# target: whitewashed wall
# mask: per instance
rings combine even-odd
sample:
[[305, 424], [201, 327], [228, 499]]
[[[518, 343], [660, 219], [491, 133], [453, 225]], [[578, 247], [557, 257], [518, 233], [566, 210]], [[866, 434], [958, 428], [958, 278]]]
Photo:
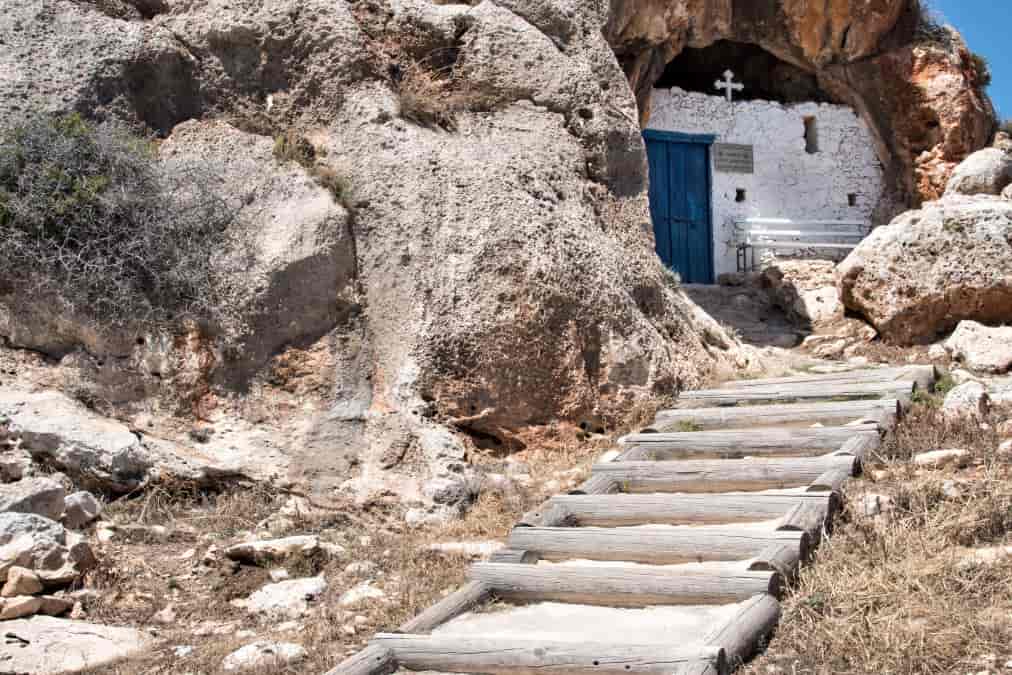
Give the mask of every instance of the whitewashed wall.
[[[811, 103], [791, 105], [762, 101], [739, 101], [729, 104], [724, 97], [673, 90], [655, 89], [648, 128], [667, 131], [717, 135], [717, 142], [754, 145], [755, 173], [751, 175], [713, 172], [713, 209], [715, 268], [717, 274], [736, 271], [733, 222], [744, 217], [783, 217], [795, 219], [833, 219], [864, 220], [869, 222], [884, 189], [883, 170], [874, 150], [872, 135], [863, 120], [849, 106]], [[804, 117], [816, 117], [819, 152], [810, 155], [806, 150]], [[746, 201], [736, 202], [737, 189], [746, 190]], [[856, 207], [849, 206], [848, 194], [857, 195]]]

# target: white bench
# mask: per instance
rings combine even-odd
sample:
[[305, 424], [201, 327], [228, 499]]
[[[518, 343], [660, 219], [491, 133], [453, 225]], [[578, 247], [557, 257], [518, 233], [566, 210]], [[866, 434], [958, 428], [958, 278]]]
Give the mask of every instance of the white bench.
[[[796, 220], [773, 218], [750, 218], [735, 221], [738, 245], [738, 270], [755, 269], [755, 249], [803, 250], [808, 249], [852, 251], [870, 231], [870, 224], [862, 221], [834, 220]], [[748, 257], [751, 249], [751, 266], [748, 265]]]

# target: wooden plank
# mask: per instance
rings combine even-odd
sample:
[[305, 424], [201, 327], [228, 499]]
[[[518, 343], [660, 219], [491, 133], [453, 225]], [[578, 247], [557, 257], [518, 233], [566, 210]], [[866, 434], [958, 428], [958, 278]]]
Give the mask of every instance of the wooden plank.
[[396, 671], [398, 667], [393, 651], [385, 647], [377, 645], [371, 645], [344, 660], [325, 675], [388, 675]]
[[538, 563], [539, 557], [536, 552], [511, 549], [501, 549], [490, 556], [489, 562], [494, 563], [525, 564], [531, 565]]
[[513, 602], [553, 601], [577, 604], [624, 607], [642, 607], [654, 605], [697, 605], [741, 602], [757, 594], [768, 593], [779, 598], [782, 590], [781, 577], [778, 572], [726, 572], [707, 574], [677, 574], [665, 569], [648, 567], [511, 565], [481, 563], [471, 566], [470, 578], [493, 588], [496, 596]]
[[759, 650], [778, 625], [781, 613], [779, 602], [771, 595], [758, 595], [742, 605], [733, 616], [707, 636], [704, 643], [722, 648], [725, 652], [730, 669], [736, 669]]
[[704, 430], [763, 427], [788, 424], [809, 426], [816, 423], [831, 425], [845, 424], [857, 420], [873, 420], [885, 428], [891, 428], [902, 411], [897, 399], [874, 399], [816, 403], [758, 405], [731, 407], [662, 410], [657, 413], [654, 423], [643, 432], [664, 432], [680, 430]]
[[870, 435], [879, 438], [878, 425], [870, 424], [851, 427], [827, 427], [802, 429], [778, 428], [759, 428], [743, 430], [647, 434], [636, 434], [625, 437], [622, 441], [640, 452], [630, 459], [670, 460], [692, 457], [708, 457], [741, 458], [747, 456], [809, 456], [823, 453], [828, 450], [837, 450], [847, 441], [861, 435]]
[[563, 507], [558, 504], [551, 501], [545, 501], [539, 508], [524, 514], [516, 526], [540, 526], [549, 527], [570, 526], [575, 524], [575, 518]]
[[813, 543], [818, 543], [821, 539], [823, 529], [828, 527], [833, 514], [830, 509], [830, 505], [840, 498], [836, 493], [828, 493], [828, 498], [825, 502], [807, 501], [801, 501], [782, 519], [777, 529], [787, 531], [800, 531], [808, 533]]
[[858, 434], [844, 442], [834, 455], [851, 455], [855, 457], [863, 463], [867, 455], [877, 449], [881, 444], [881, 437], [877, 435]]
[[612, 478], [603, 474], [593, 476], [569, 493], [575, 495], [612, 494], [621, 491], [621, 486]]
[[428, 632], [447, 621], [468, 611], [491, 598], [493, 589], [483, 583], [473, 581], [466, 584], [420, 614], [399, 627], [398, 631], [404, 633]]
[[775, 571], [781, 574], [784, 579], [793, 581], [800, 566], [804, 561], [798, 548], [789, 544], [774, 542], [765, 548], [756, 556], [756, 560], [748, 567], [750, 571]]
[[593, 467], [594, 474], [608, 477], [621, 486], [623, 492], [671, 492], [698, 493], [754, 491], [808, 486], [832, 469], [853, 473], [859, 469], [857, 457], [826, 455], [814, 458], [791, 458], [724, 460], [691, 460], [664, 462], [627, 462], [600, 464]]
[[[855, 475], [853, 470], [847, 470], [843, 467], [834, 467], [827, 470], [811, 483], [807, 490], [810, 493], [835, 493], [839, 492], [845, 482]], [[856, 466], [860, 467], [860, 462], [854, 457]]]
[[801, 532], [765, 532], [744, 528], [740, 529], [703, 527], [667, 528], [606, 528], [585, 527], [581, 528], [515, 528], [509, 537], [510, 547], [537, 551], [542, 558], [553, 561], [575, 559], [671, 564], [712, 560], [744, 560], [755, 557], [771, 544], [781, 543], [798, 547], [802, 560], [806, 557], [809, 541], [808, 534]]
[[690, 665], [708, 664], [722, 674], [728, 673], [724, 651], [713, 647], [680, 648], [663, 645], [642, 645], [556, 642], [535, 640], [522, 640], [488, 636], [479, 637], [379, 634], [373, 640], [374, 644], [391, 650], [402, 667], [413, 670], [428, 670], [440, 672], [487, 673], [493, 674], [590, 673], [609, 675], [622, 675], [626, 673], [654, 673], [668, 675]]
[[720, 385], [721, 389], [767, 388], [814, 384], [845, 384], [904, 381], [915, 381], [920, 389], [929, 390], [939, 375], [934, 365], [910, 365], [896, 367], [874, 368], [835, 373], [802, 375], [774, 378], [765, 378], [728, 381]]
[[799, 504], [811, 502], [829, 512], [837, 497], [831, 494], [806, 495], [738, 493], [734, 494], [627, 494], [580, 496], [560, 496], [552, 498], [551, 502], [564, 508], [580, 526], [602, 526], [609, 527], [653, 524], [685, 525], [721, 524], [770, 520], [784, 517]]
[[877, 398], [888, 396], [899, 398], [911, 395], [917, 385], [912, 381], [906, 380], [893, 382], [874, 382], [834, 384], [805, 384], [787, 385], [780, 387], [766, 387], [700, 390], [683, 392], [678, 399], [683, 407], [693, 406], [736, 405], [764, 402], [808, 401], [815, 400]]

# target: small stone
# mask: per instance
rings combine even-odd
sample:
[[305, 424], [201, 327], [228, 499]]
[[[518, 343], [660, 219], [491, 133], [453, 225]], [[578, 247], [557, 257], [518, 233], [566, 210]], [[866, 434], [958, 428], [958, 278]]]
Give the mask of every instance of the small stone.
[[948, 466], [964, 467], [970, 462], [970, 452], [960, 449], [949, 449], [947, 450], [937, 450], [928, 452], [920, 453], [914, 456], [913, 460], [914, 464], [926, 468], [940, 468]]
[[33, 595], [43, 592], [43, 585], [35, 572], [24, 567], [14, 566], [9, 569], [7, 573], [7, 579], [0, 593], [4, 597], [11, 597]]
[[98, 518], [101, 512], [101, 503], [88, 491], [79, 491], [67, 496], [64, 500], [64, 513], [63, 522], [65, 526], [74, 529], [80, 529]]
[[80, 601], [74, 602], [74, 604], [70, 614], [70, 618], [74, 620], [79, 620], [84, 619], [87, 615], [83, 605]]
[[341, 629], [342, 633], [349, 636], [355, 636], [357, 632], [356, 628], [352, 625], [348, 624], [344, 624]]
[[195, 649], [193, 646], [185, 645], [173, 647], [173, 653], [175, 657], [180, 658], [184, 658], [188, 656], [193, 653]]
[[267, 585], [255, 592], [247, 600], [233, 601], [233, 604], [243, 607], [252, 613], [297, 620], [309, 611], [308, 602], [323, 594], [327, 587], [325, 579], [321, 576], [283, 581]]
[[372, 574], [377, 569], [377, 565], [370, 561], [360, 561], [351, 563], [345, 567], [344, 572], [347, 574], [361, 576], [367, 576]]
[[962, 497], [962, 492], [958, 487], [956, 482], [952, 480], [945, 480], [942, 485], [942, 492], [947, 498], [954, 499]]
[[235, 671], [251, 669], [257, 669], [266, 670], [270, 668], [279, 668], [306, 659], [307, 653], [302, 646], [292, 643], [265, 641], [259, 641], [243, 647], [229, 654], [222, 662], [222, 668], [226, 671]]
[[249, 564], [262, 564], [266, 562], [282, 560], [294, 556], [304, 557], [314, 555], [320, 548], [320, 543], [318, 538], [314, 536], [294, 536], [278, 539], [243, 542], [229, 547], [225, 550], [225, 554], [228, 558]]
[[9, 620], [16, 619], [32, 615], [38, 612], [42, 606], [42, 599], [38, 597], [25, 596], [3, 598], [2, 608], [0, 608], [0, 620]]
[[285, 569], [281, 568], [277, 568], [270, 570], [269, 575], [272, 581], [277, 582], [286, 580], [290, 578], [289, 572]]
[[276, 626], [274, 630], [277, 632], [291, 632], [298, 631], [302, 630], [303, 625], [299, 622], [294, 620], [290, 620], [281, 623]]
[[986, 417], [990, 409], [990, 398], [986, 388], [983, 384], [975, 381], [970, 381], [953, 388], [945, 397], [942, 408], [942, 413], [949, 416], [972, 415]]
[[171, 603], [161, 610], [157, 612], [152, 616], [152, 620], [159, 624], [169, 625], [175, 623], [177, 616]]
[[373, 586], [371, 582], [365, 581], [355, 586], [342, 594], [337, 603], [343, 607], [351, 607], [363, 604], [369, 600], [385, 599], [386, 595], [384, 591]]
[[865, 517], [873, 517], [879, 515], [890, 508], [891, 504], [891, 497], [885, 495], [871, 494], [866, 494], [862, 499], [859, 506], [859, 513]]

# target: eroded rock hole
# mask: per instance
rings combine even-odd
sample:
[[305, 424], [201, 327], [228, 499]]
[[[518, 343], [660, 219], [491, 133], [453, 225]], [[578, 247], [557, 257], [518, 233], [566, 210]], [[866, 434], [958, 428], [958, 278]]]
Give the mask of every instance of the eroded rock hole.
[[687, 91], [716, 95], [722, 94], [715, 86], [715, 82], [723, 79], [723, 73], [728, 69], [734, 73], [736, 81], [746, 83], [745, 89], [734, 93], [735, 100], [766, 100], [784, 103], [819, 102], [839, 103], [820, 87], [815, 75], [780, 59], [756, 45], [723, 40], [701, 49], [686, 48], [670, 62], [654, 86], [660, 88], [677, 87]]

